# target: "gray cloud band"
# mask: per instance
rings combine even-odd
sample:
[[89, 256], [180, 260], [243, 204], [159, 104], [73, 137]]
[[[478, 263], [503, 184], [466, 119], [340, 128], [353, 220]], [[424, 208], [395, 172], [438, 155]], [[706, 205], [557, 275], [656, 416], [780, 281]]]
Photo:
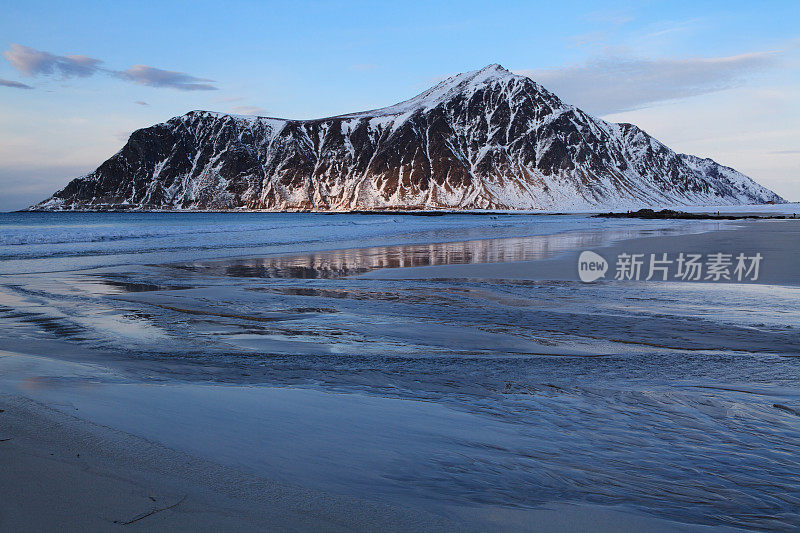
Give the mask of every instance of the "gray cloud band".
[[0, 78], [0, 86], [15, 88], [22, 89], [33, 89], [33, 87], [29, 85], [19, 82]]
[[733, 87], [740, 83], [746, 76], [778, 64], [780, 57], [779, 52], [759, 52], [733, 56], [712, 58], [660, 59], [648, 59], [620, 56], [599, 57], [581, 64], [554, 69], [536, 70], [520, 70], [516, 73], [529, 76], [569, 102], [577, 105], [588, 112], [601, 115], [641, 108], [653, 103], [700, 95]]
[[196, 77], [182, 72], [165, 70], [145, 65], [135, 65], [126, 70], [120, 71], [103, 68], [102, 60], [79, 55], [60, 56], [17, 44], [11, 44], [10, 48], [2, 53], [15, 69], [24, 75], [32, 77], [41, 76], [59, 76], [63, 79], [79, 77], [88, 77], [98, 74], [107, 74], [126, 81], [157, 88], [171, 88], [185, 91], [208, 90], [217, 90], [210, 79]]
[[48, 52], [36, 50], [32, 48], [17, 44], [11, 44], [10, 48], [3, 53], [4, 56], [14, 68], [24, 75], [33, 77], [40, 75], [60, 75], [64, 78], [75, 77], [88, 77], [94, 75], [100, 68], [102, 61], [82, 55], [57, 56]]

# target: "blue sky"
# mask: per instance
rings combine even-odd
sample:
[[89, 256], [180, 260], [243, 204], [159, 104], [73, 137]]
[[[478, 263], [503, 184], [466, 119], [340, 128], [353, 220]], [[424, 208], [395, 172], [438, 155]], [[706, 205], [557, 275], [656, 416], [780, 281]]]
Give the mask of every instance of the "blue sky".
[[119, 149], [132, 131], [195, 109], [264, 114], [289, 118], [312, 118], [385, 106], [413, 96], [448, 75], [496, 63], [534, 78], [569, 102], [608, 120], [634, 122], [676, 150], [709, 157], [742, 171], [791, 200], [800, 201], [800, 1], [663, 2], [641, 0], [637, 2], [372, 2], [21, 2], [3, 7], [0, 33], [0, 210], [19, 209], [46, 197], [75, 176], [90, 171]]

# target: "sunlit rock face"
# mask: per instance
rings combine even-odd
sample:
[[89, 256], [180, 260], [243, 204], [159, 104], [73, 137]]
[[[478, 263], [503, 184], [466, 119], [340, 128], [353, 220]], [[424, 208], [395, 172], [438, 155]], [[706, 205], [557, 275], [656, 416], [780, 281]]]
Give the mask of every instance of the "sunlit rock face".
[[438, 209], [579, 209], [682, 205], [753, 204], [783, 201], [779, 196], [738, 172], [708, 159], [678, 154], [633, 125], [608, 123], [567, 104], [528, 77], [516, 75], [495, 64], [483, 69], [454, 76], [410, 100], [386, 108], [316, 120], [301, 121], [196, 111], [133, 133], [124, 147], [91, 174], [75, 179], [49, 199], [31, 208], [45, 210], [102, 210], [106, 209], [225, 210], [231, 209], [325, 211]]

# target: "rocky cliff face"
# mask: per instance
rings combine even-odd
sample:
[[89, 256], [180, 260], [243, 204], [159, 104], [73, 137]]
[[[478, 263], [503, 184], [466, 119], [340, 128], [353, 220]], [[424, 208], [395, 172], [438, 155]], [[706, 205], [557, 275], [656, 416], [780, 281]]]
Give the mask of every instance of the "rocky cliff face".
[[65, 210], [138, 209], [228, 209], [344, 211], [348, 210], [411, 209], [564, 209], [781, 202], [781, 198], [740, 173], [709, 160], [676, 153], [632, 124], [613, 124], [592, 117], [567, 104], [529, 78], [513, 74], [496, 64], [480, 70], [454, 76], [412, 99], [387, 108], [316, 120], [299, 121], [196, 111], [133, 133], [125, 146], [93, 172], [70, 182], [66, 187], [32, 209]]

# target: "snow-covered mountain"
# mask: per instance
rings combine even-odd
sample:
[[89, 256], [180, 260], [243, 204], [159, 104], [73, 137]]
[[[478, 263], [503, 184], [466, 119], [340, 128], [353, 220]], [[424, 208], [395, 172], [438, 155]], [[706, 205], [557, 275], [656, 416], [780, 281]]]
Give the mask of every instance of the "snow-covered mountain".
[[386, 108], [321, 119], [301, 121], [196, 111], [133, 133], [124, 147], [92, 173], [75, 179], [49, 199], [30, 208], [54, 210], [153, 209], [359, 210], [400, 209], [580, 209], [674, 205], [706, 205], [783, 202], [782, 198], [740, 173], [708, 159], [676, 153], [634, 125], [607, 123], [569, 105], [531, 79], [511, 73], [497, 64], [483, 69], [453, 76], [410, 100]]

